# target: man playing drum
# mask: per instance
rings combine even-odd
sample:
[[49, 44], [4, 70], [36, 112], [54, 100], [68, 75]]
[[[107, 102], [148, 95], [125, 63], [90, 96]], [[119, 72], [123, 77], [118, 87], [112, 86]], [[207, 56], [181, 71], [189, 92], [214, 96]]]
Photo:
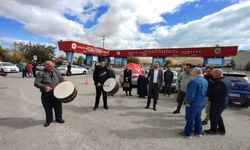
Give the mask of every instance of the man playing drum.
[[62, 118], [62, 103], [55, 98], [53, 94], [53, 90], [59, 83], [64, 81], [64, 79], [62, 75], [55, 69], [54, 68], [54, 64], [50, 61], [46, 61], [44, 70], [40, 71], [37, 75], [35, 79], [34, 86], [40, 89], [41, 93], [41, 97], [43, 106], [45, 110], [46, 118], [46, 122], [44, 123], [44, 127], [48, 127], [53, 120], [53, 114], [52, 110], [54, 107], [55, 113], [56, 122], [60, 123], [64, 123], [65, 122]]
[[97, 65], [94, 71], [93, 77], [94, 83], [96, 87], [96, 96], [95, 105], [93, 109], [94, 110], [98, 109], [101, 93], [103, 96], [104, 109], [108, 109], [107, 100], [107, 91], [106, 93], [103, 89], [103, 85], [105, 81], [109, 78], [110, 78], [109, 71], [107, 67], [105, 66], [105, 62], [102, 58], [99, 62], [99, 63], [98, 67]]

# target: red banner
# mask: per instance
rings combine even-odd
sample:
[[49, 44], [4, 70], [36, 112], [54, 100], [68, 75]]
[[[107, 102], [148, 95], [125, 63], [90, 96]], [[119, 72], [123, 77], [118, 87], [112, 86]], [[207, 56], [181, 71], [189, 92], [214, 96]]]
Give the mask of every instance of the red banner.
[[119, 50], [110, 50], [110, 52], [109, 56], [112, 57], [145, 57], [149, 56], [154, 57], [171, 57], [169, 56], [176, 57], [220, 57], [233, 56], [237, 55], [238, 46], [222, 46], [220, 47], [207, 47], [187, 48], [170, 48], [150, 49], [139, 49]]
[[90, 54], [98, 56], [122, 57], [176, 57], [224, 57], [233, 56], [237, 55], [238, 46], [225, 46], [207, 47], [203, 47], [181, 48], [166, 48], [144, 49], [137, 49], [115, 50], [109, 50], [98, 47], [93, 46], [82, 43], [71, 41], [58, 41], [59, 49], [66, 52], [68, 51], [72, 52]]
[[71, 41], [59, 41], [58, 44], [60, 50], [67, 52], [67, 51], [70, 52], [82, 53], [95, 55], [98, 56], [108, 56], [109, 54], [109, 50], [104, 49], [102, 48], [89, 45], [77, 42]]

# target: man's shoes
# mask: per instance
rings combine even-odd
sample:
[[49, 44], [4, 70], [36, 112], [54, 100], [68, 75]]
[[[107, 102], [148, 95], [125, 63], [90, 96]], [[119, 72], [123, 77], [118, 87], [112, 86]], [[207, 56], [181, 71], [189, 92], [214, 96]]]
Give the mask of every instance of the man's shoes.
[[201, 138], [203, 137], [203, 133], [198, 133], [200, 134], [194, 133], [192, 134], [195, 136]]
[[205, 130], [204, 133], [211, 135], [216, 135], [218, 133], [214, 131], [213, 131], [209, 129], [210, 130]]
[[129, 96], [134, 96], [130, 94]]
[[155, 108], [152, 109], [155, 111], [157, 111], [157, 109]]
[[94, 107], [93, 109], [94, 111], [99, 107]]
[[205, 120], [203, 120], [202, 123], [202, 125], [207, 125], [209, 123]]
[[61, 119], [57, 119], [56, 121], [57, 123], [61, 123], [61, 124], [65, 123], [65, 120]]
[[184, 133], [185, 132], [180, 132], [178, 135], [182, 136], [184, 138], [191, 139], [193, 137], [191, 135], [189, 136]]
[[149, 109], [149, 106], [146, 106], [145, 109]]
[[108, 107], [106, 106], [105, 105], [104, 109], [108, 110]]
[[175, 114], [179, 114], [181, 112], [178, 110], [176, 110], [172, 113]]
[[43, 126], [46, 127], [50, 126], [51, 122], [48, 122], [46, 121]]
[[221, 135], [225, 135], [226, 133], [225, 129], [224, 131], [217, 130], [219, 131], [217, 133]]

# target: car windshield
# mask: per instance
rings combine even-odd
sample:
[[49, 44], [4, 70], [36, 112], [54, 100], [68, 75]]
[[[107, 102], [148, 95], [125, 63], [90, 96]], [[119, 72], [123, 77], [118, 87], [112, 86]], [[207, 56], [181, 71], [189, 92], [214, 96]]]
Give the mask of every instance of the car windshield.
[[6, 62], [3, 62], [2, 65], [5, 66], [16, 66], [14, 64]]
[[224, 76], [228, 78], [231, 82], [248, 82], [248, 79], [246, 75], [244, 75], [238, 74], [240, 75], [236, 74], [224, 74]]

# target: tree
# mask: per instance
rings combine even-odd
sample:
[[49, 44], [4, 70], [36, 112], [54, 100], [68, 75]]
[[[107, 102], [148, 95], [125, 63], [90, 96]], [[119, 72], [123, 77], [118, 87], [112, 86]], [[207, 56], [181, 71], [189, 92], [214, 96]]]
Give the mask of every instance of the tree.
[[75, 62], [79, 65], [82, 65], [84, 62], [84, 57], [83, 56], [79, 56], [77, 59], [77, 62]]
[[128, 63], [132, 62], [138, 64], [140, 64], [140, 60], [138, 58], [134, 57], [130, 57], [127, 59]]
[[25, 61], [25, 57], [24, 57], [23, 53], [19, 52], [21, 51], [13, 50], [11, 53], [10, 57], [10, 61], [13, 63], [18, 63], [22, 61]]
[[172, 66], [173, 63], [172, 60], [168, 59], [165, 61], [165, 66]]
[[13, 42], [12, 50], [15, 51], [19, 52], [23, 54], [25, 59], [29, 61], [33, 60], [33, 56], [36, 55], [38, 59], [37, 61], [40, 62], [44, 62], [48, 60], [52, 60], [54, 58], [55, 54], [54, 55], [55, 49], [55, 47], [51, 46], [49, 46], [41, 44], [35, 44], [19, 42], [20, 43], [15, 42], [14, 44]]
[[245, 68], [246, 71], [250, 71], [250, 62], [249, 60]]
[[0, 61], [9, 61], [10, 60], [10, 56], [8, 50], [9, 49], [2, 48], [0, 45]]

